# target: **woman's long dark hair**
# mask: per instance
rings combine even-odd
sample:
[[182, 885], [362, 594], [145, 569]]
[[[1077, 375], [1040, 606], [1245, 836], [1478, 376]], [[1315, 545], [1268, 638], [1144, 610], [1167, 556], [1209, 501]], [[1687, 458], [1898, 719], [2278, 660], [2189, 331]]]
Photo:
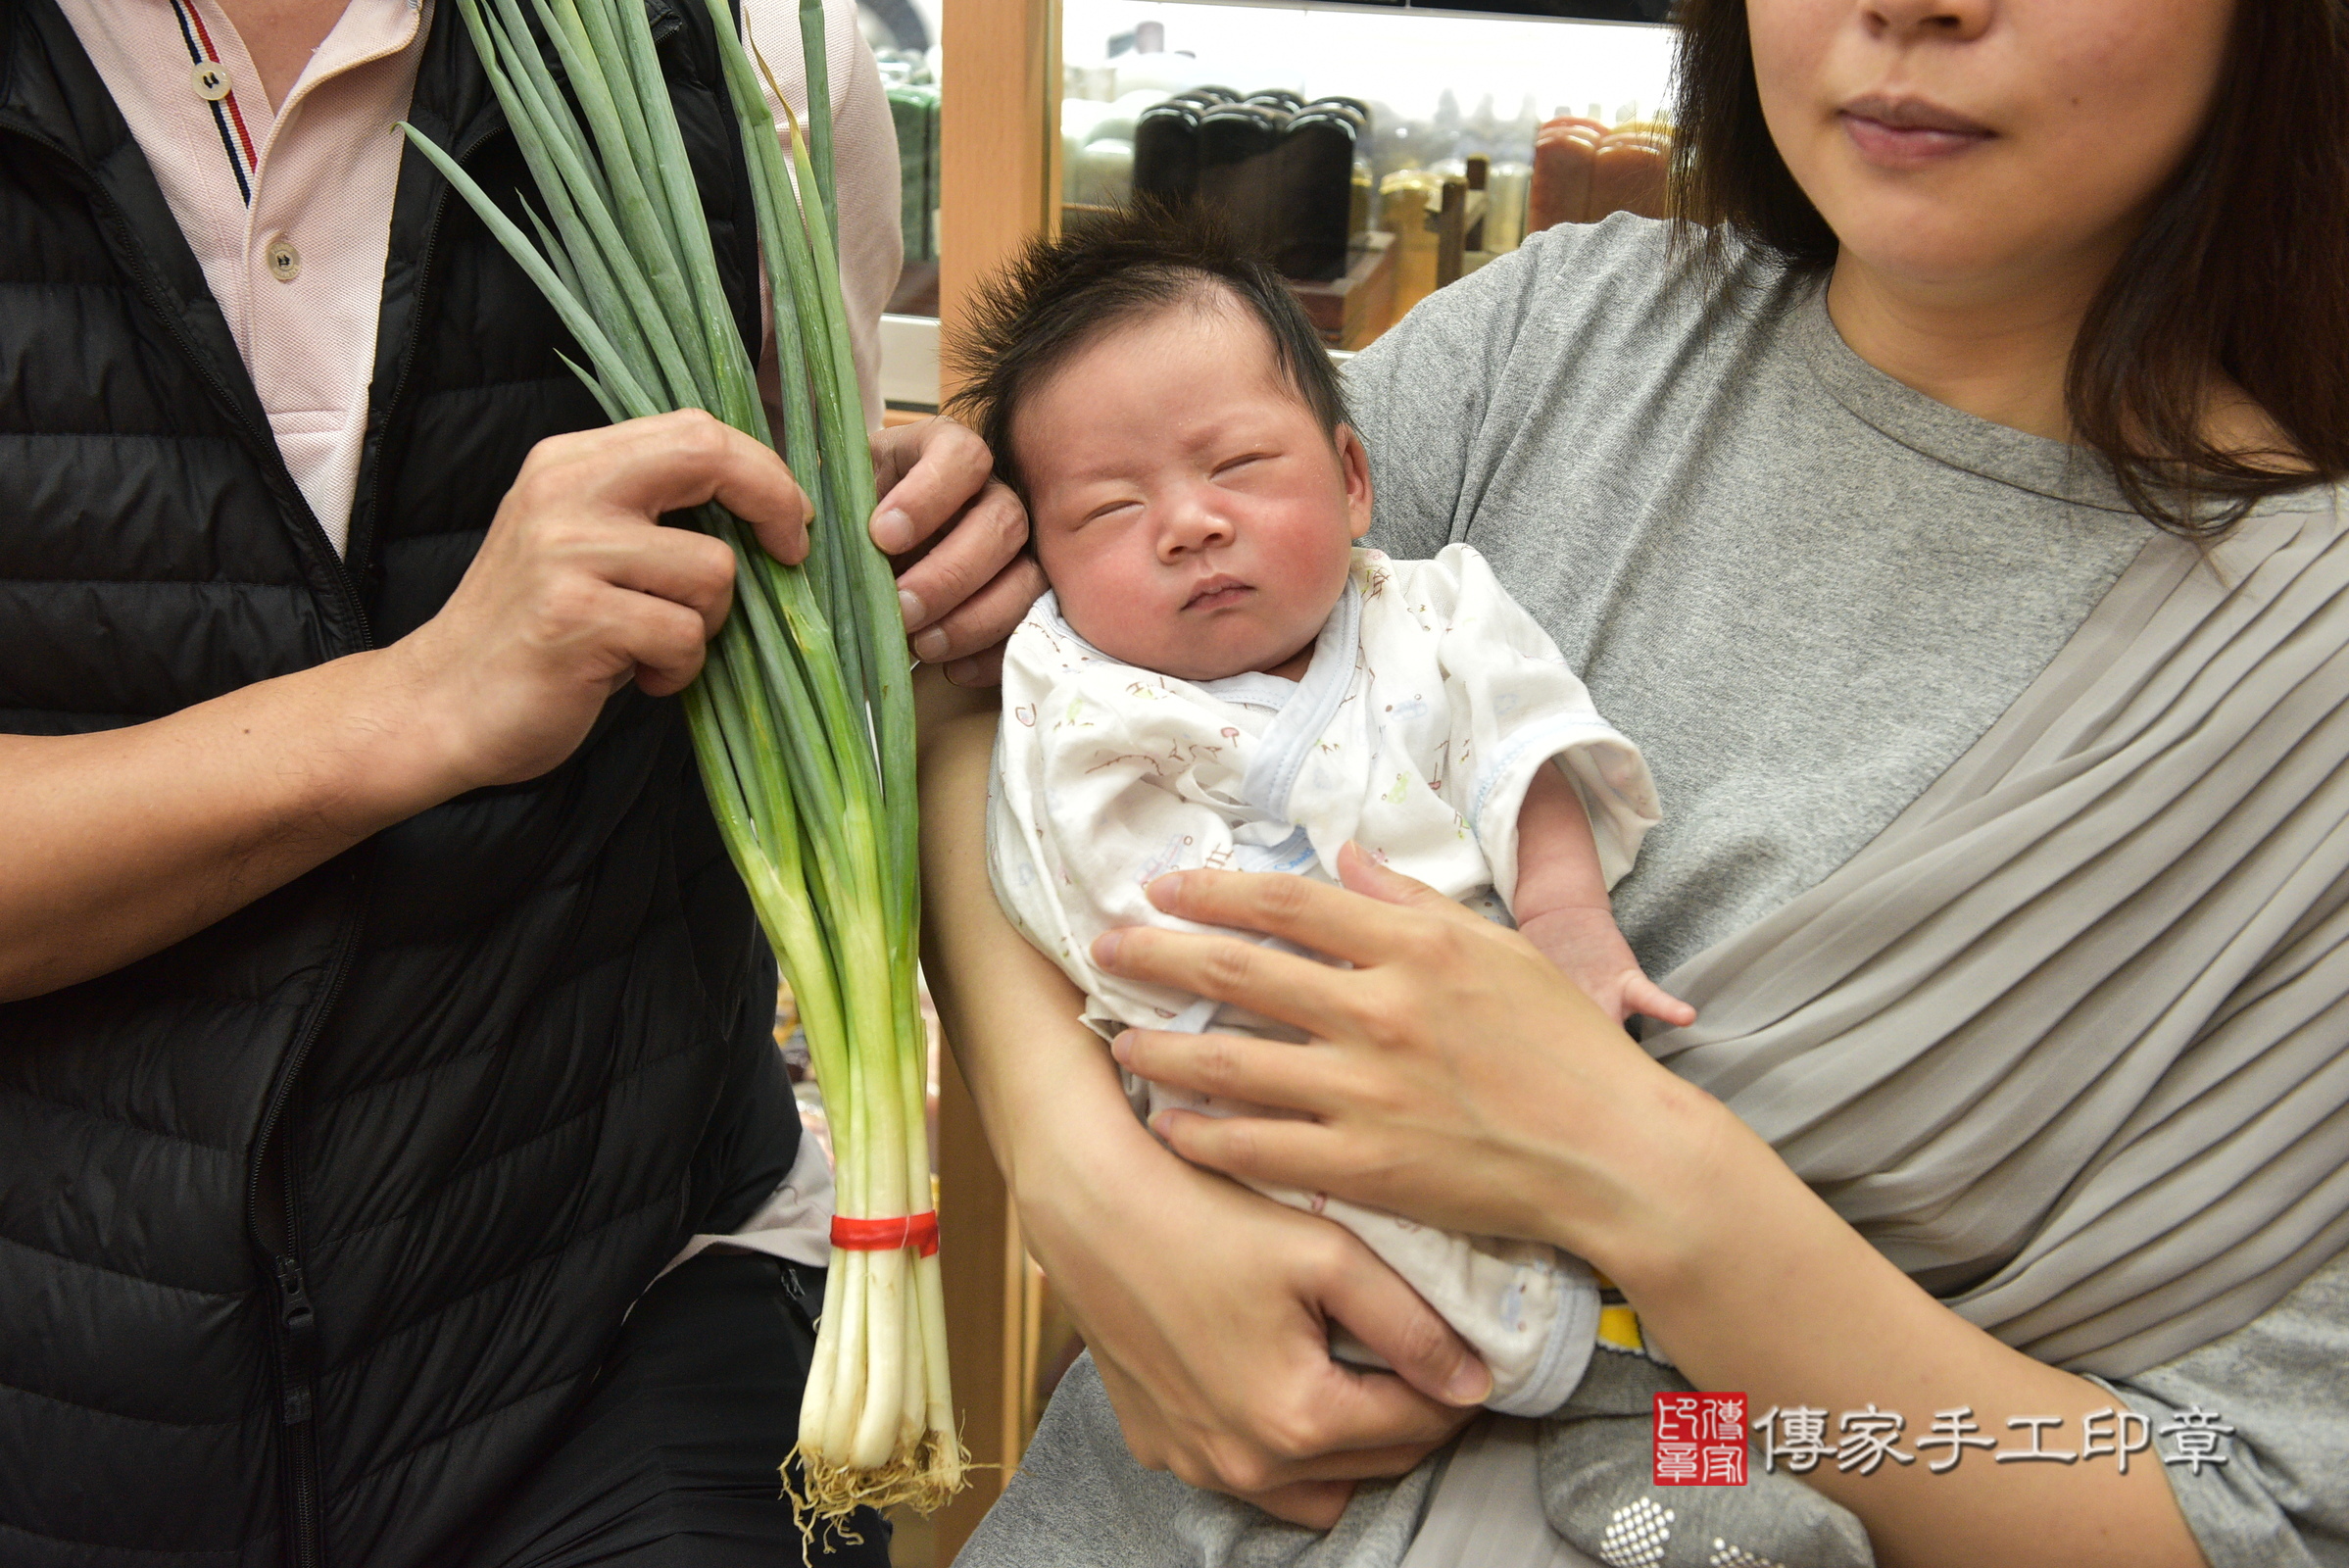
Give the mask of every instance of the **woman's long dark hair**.
[[[2210, 121], [2087, 312], [2071, 357], [2066, 397], [2077, 438], [2107, 458], [2122, 494], [2151, 522], [2190, 537], [2223, 533], [2262, 497], [2349, 476], [2349, 0], [2239, 0]], [[1700, 243], [1718, 266], [1732, 237], [1805, 271], [1832, 267], [1838, 242], [1780, 157], [1763, 119], [1743, 0], [1680, 0], [1673, 182], [1676, 214], [1708, 231]], [[2234, 452], [2212, 444], [2205, 427], [2213, 369], [2229, 376], [2289, 439], [2290, 454]]]

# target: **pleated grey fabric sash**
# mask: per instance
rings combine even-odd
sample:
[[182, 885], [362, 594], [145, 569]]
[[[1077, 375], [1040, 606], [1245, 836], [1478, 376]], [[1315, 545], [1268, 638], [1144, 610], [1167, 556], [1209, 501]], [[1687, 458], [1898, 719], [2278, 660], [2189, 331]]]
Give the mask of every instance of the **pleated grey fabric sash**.
[[2278, 504], [2209, 554], [2166, 535], [2149, 544], [2053, 662], [1982, 738], [1860, 855], [1785, 908], [1683, 964], [1663, 984], [1700, 1008], [1699, 1023], [1647, 1041], [1678, 1073], [1721, 1097], [1877, 1247], [1972, 1321], [2045, 1362], [2126, 1377], [2243, 1325], [2349, 1243], [2349, 555], [2338, 493], [2317, 490]]

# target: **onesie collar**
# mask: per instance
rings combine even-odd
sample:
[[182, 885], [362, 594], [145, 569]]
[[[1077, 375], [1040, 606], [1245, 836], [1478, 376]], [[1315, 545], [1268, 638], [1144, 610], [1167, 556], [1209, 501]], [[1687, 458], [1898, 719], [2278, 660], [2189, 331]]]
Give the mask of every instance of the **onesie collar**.
[[[1241, 796], [1250, 807], [1276, 820], [1288, 820], [1287, 804], [1302, 766], [1332, 723], [1348, 691], [1359, 658], [1363, 598], [1359, 585], [1360, 567], [1366, 553], [1358, 549], [1341, 599], [1317, 636], [1313, 656], [1301, 682], [1252, 671], [1191, 686], [1217, 700], [1274, 710], [1275, 717], [1261, 739], [1241, 785]], [[1047, 591], [1032, 612], [1056, 637], [1064, 637], [1088, 657], [1116, 667], [1133, 667], [1094, 647], [1071, 627], [1059, 610], [1056, 594]]]

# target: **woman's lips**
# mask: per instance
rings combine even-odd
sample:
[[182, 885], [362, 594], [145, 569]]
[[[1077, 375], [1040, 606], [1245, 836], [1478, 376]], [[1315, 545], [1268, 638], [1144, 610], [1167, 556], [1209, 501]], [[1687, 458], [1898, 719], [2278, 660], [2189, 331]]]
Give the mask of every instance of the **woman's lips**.
[[1185, 611], [1204, 611], [1221, 609], [1237, 603], [1254, 591], [1250, 585], [1235, 577], [1219, 575], [1201, 582], [1184, 606]]
[[1995, 132], [1966, 117], [1920, 99], [1869, 94], [1846, 103], [1839, 111], [1839, 122], [1861, 155], [1870, 162], [1885, 167], [1915, 168], [1959, 154], [1989, 141]]

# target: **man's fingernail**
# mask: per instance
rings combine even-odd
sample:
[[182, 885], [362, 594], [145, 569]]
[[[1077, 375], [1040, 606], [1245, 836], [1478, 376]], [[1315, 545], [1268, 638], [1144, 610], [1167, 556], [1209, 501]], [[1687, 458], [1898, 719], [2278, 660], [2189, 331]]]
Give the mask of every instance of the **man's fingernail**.
[[1455, 1370], [1444, 1389], [1445, 1397], [1454, 1404], [1463, 1407], [1482, 1404], [1493, 1394], [1493, 1382], [1491, 1370], [1480, 1361], [1468, 1360]]
[[1131, 1030], [1121, 1031], [1110, 1043], [1113, 1057], [1122, 1064], [1128, 1061], [1131, 1053], [1133, 1036]]
[[926, 617], [926, 612], [920, 599], [913, 593], [901, 589], [898, 594], [904, 622], [908, 628], [920, 624]]
[[903, 510], [892, 508], [876, 514], [871, 530], [875, 544], [886, 553], [897, 554], [910, 548], [914, 541], [911, 519]]
[[1111, 930], [1097, 938], [1092, 946], [1093, 956], [1097, 963], [1104, 967], [1113, 967], [1124, 939], [1121, 931]]
[[915, 635], [911, 641], [911, 648], [917, 659], [927, 662], [936, 662], [945, 655], [949, 646], [948, 636], [941, 628], [932, 627]]
[[1152, 881], [1146, 890], [1153, 903], [1163, 907], [1179, 899], [1184, 887], [1186, 873], [1173, 871]]

